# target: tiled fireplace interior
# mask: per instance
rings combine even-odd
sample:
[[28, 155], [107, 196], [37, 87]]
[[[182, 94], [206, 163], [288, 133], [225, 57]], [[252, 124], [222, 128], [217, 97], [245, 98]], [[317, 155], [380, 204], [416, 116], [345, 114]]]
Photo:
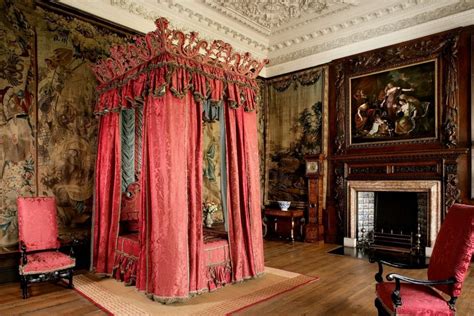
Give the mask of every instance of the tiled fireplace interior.
[[[427, 192], [396, 192], [388, 191], [370, 192], [358, 191], [357, 196], [357, 241], [366, 238], [374, 239], [373, 234], [374, 232], [394, 234], [395, 235], [411, 235], [415, 237], [418, 232], [420, 235], [420, 244], [423, 248], [426, 247], [428, 230], [427, 221], [428, 196]], [[387, 208], [387, 204], [393, 204]]]
[[[393, 181], [348, 181], [348, 225], [347, 229], [348, 235], [344, 240], [344, 246], [354, 247], [363, 237], [367, 238], [373, 232], [382, 232], [387, 234], [414, 235], [419, 232], [421, 236], [420, 241], [422, 247], [426, 247], [426, 253], [429, 255], [440, 225], [441, 210], [440, 206], [441, 186], [439, 181]], [[363, 228], [365, 233], [361, 233]]]

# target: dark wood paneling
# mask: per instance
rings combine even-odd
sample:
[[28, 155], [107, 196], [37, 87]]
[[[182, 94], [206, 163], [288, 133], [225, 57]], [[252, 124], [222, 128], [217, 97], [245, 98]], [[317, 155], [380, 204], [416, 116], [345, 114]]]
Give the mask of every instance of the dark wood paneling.
[[[328, 203], [327, 218], [337, 219], [338, 223], [327, 221], [327, 232], [338, 232], [337, 239], [341, 239], [346, 206], [345, 195], [345, 181], [351, 179], [436, 179], [442, 181], [445, 203], [451, 203], [453, 198], [464, 203], [470, 203], [470, 161], [467, 154], [470, 148], [471, 83], [469, 79], [474, 72], [471, 68], [471, 38], [474, 33], [474, 27], [459, 28], [379, 49], [358, 54], [333, 61], [330, 66], [330, 102], [329, 106], [330, 134]], [[361, 146], [348, 146], [349, 131], [347, 114], [348, 90], [348, 78], [356, 74], [368, 73], [426, 59], [437, 58], [439, 62], [439, 104], [438, 140], [434, 142], [414, 142]]]

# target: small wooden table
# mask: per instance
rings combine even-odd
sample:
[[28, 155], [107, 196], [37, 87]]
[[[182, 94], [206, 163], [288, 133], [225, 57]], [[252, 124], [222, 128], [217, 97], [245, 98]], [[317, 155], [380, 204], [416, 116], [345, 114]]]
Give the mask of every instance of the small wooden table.
[[291, 223], [290, 236], [292, 243], [294, 243], [294, 239], [295, 219], [299, 219], [300, 237], [302, 238], [303, 233], [304, 217], [304, 210], [296, 209], [291, 209], [287, 211], [283, 211], [279, 209], [271, 208], [266, 208], [264, 211], [264, 217], [263, 221], [264, 229], [264, 237], [266, 237], [268, 232], [268, 227], [267, 222], [271, 217], [273, 220], [273, 232], [279, 235], [278, 228], [278, 219], [289, 219]]

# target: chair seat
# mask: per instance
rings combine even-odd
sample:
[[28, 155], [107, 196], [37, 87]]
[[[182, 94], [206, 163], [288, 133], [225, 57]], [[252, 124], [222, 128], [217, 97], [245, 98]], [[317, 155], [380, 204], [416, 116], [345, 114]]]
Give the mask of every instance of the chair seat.
[[[400, 294], [402, 301], [402, 305], [396, 309], [396, 315], [435, 315], [439, 316], [444, 315], [454, 315], [454, 313], [449, 307], [446, 301], [438, 292], [431, 288], [426, 286], [413, 284], [401, 283]], [[391, 295], [395, 287], [395, 282], [383, 282], [376, 285], [376, 292], [377, 296], [387, 310], [390, 314], [395, 312], [391, 298]]]
[[19, 270], [20, 275], [24, 275], [44, 273], [48, 273], [52, 272], [71, 268], [75, 266], [75, 259], [63, 253], [55, 251], [48, 251], [44, 252], [34, 253], [27, 255], [27, 265], [20, 265]]

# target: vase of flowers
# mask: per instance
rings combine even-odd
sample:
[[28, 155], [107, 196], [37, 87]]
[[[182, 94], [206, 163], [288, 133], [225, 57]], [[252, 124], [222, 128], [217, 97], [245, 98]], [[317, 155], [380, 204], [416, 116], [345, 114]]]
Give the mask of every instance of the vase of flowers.
[[205, 202], [204, 204], [203, 202], [204, 221], [206, 227], [211, 228], [213, 224], [213, 220], [212, 215], [214, 213], [218, 210], [218, 207], [216, 203], [212, 202]]

